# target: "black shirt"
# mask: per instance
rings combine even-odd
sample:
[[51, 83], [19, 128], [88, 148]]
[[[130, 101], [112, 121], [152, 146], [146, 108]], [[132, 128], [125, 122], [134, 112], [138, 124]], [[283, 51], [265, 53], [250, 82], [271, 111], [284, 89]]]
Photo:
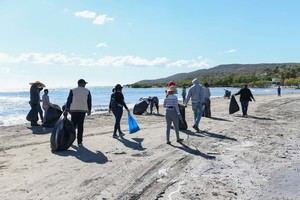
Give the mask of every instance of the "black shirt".
[[243, 101], [252, 101], [252, 98], [254, 101], [254, 98], [250, 89], [248, 88], [244, 88], [242, 89], [237, 93], [234, 95], [240, 95], [240, 99], [241, 103]]

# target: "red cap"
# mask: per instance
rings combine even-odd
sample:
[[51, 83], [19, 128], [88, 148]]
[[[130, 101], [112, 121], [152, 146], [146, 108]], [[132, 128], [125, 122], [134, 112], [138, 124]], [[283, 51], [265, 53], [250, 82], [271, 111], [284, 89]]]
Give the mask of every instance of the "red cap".
[[169, 81], [167, 84], [168, 87], [175, 86], [176, 86], [176, 83], [172, 81]]

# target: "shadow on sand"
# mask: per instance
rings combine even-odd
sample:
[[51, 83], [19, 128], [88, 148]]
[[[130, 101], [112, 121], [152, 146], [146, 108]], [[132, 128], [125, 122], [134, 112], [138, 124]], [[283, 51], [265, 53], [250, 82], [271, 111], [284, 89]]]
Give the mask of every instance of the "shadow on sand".
[[186, 134], [191, 136], [204, 137], [206, 136], [220, 139], [224, 139], [228, 140], [237, 141], [237, 139], [226, 136], [220, 134], [214, 133], [207, 131], [194, 132], [190, 130], [179, 130], [182, 132]]
[[196, 156], [200, 156], [206, 159], [212, 160], [217, 158], [214, 156], [209, 155], [204, 153], [200, 151], [196, 148], [197, 149], [194, 149], [183, 143], [178, 143], [182, 146], [178, 146], [171, 144], [170, 145], [175, 148], [179, 149], [191, 154]]
[[30, 127], [26, 127], [31, 130], [33, 134], [47, 134], [52, 132], [52, 128], [48, 128], [41, 126], [34, 126]]
[[266, 117], [261, 117], [248, 115], [247, 117], [243, 117], [242, 115], [238, 115], [234, 117], [244, 118], [247, 119], [247, 118], [261, 120], [269, 120], [274, 121], [274, 119]]
[[215, 137], [213, 138], [223, 139], [235, 141], [237, 141], [237, 139], [223, 135], [215, 133], [214, 133], [207, 131], [203, 131], [201, 132], [204, 136]]
[[214, 117], [210, 117], [209, 119], [221, 121], [232, 122], [234, 121], [222, 118]]
[[69, 150], [58, 152], [54, 152], [54, 154], [61, 156], [73, 156], [82, 161], [82, 162], [91, 163], [105, 164], [108, 160], [106, 156], [101, 152], [99, 151], [93, 152], [83, 146], [81, 147], [77, 147], [73, 145], [72, 144], [72, 148], [76, 149], [74, 150]]
[[143, 151], [147, 149], [142, 146], [142, 143], [144, 139], [142, 138], [133, 138], [131, 139], [135, 141], [132, 141], [127, 139], [122, 136], [121, 136], [118, 138], [116, 139], [125, 145], [123, 146], [125, 146], [134, 150]]

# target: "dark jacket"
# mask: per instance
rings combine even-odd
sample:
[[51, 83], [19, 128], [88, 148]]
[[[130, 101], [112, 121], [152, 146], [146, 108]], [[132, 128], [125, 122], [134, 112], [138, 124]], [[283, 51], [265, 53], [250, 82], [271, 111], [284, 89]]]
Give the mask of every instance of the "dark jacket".
[[243, 101], [250, 101], [254, 100], [254, 98], [250, 89], [248, 88], [242, 88], [239, 92], [234, 95], [240, 95], [240, 99], [241, 103]]
[[114, 92], [111, 96], [109, 107], [111, 109], [113, 109], [117, 107], [117, 106], [122, 107], [124, 106], [128, 111], [128, 108], [125, 102], [124, 101], [124, 97], [122, 93], [120, 92]]
[[35, 104], [39, 104], [40, 102], [40, 93], [41, 89], [38, 88], [37, 85], [33, 84], [30, 89], [30, 104], [34, 105]]

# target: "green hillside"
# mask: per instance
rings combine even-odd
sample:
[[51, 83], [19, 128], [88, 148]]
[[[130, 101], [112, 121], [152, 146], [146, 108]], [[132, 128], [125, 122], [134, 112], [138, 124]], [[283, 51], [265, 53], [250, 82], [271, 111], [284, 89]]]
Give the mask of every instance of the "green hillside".
[[270, 86], [272, 82], [272, 78], [276, 78], [280, 81], [282, 85], [288, 85], [286, 86], [296, 85], [300, 84], [300, 63], [270, 63], [266, 64], [233, 64], [221, 65], [208, 69], [202, 69], [187, 73], [181, 73], [170, 76], [169, 77], [152, 80], [143, 80], [129, 85], [129, 87], [164, 87], [168, 81], [172, 80], [176, 82], [179, 87], [184, 85], [189, 86], [194, 78], [198, 78], [202, 84], [206, 82], [210, 84], [210, 86], [229, 86], [238, 87], [246, 83], [254, 87], [265, 87]]

